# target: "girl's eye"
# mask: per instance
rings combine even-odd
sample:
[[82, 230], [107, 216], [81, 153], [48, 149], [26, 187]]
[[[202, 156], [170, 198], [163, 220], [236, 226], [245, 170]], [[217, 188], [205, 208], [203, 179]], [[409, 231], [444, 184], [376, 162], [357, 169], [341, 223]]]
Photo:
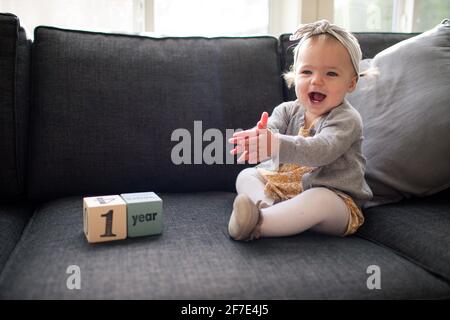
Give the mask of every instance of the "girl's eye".
[[311, 71], [309, 70], [303, 70], [299, 73], [304, 74], [311, 74]]
[[334, 77], [338, 76], [338, 74], [334, 72], [328, 72], [327, 75], [330, 76]]

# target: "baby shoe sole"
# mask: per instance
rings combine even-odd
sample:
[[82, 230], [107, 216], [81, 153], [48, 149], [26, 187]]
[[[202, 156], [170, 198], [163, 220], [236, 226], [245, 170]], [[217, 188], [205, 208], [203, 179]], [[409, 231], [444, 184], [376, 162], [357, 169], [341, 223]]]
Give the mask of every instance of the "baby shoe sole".
[[[246, 226], [246, 228], [243, 228], [239, 234], [235, 237], [232, 236], [233, 239], [238, 240], [243, 240], [248, 237], [251, 232], [257, 223], [258, 211], [255, 215], [253, 212], [255, 210], [255, 206], [247, 195], [243, 194], [239, 194], [236, 198], [233, 204], [233, 217], [229, 220], [234, 219], [234, 224], [241, 226]], [[239, 225], [238, 222], [241, 218], [242, 220]], [[237, 214], [239, 214], [240, 219], [237, 218]], [[252, 219], [256, 220], [252, 223]]]

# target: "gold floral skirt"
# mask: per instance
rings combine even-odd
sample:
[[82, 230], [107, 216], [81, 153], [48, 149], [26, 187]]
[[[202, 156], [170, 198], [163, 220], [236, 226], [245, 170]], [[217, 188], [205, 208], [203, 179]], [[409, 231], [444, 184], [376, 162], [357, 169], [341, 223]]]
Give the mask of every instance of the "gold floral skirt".
[[[275, 200], [275, 203], [278, 202], [290, 199], [303, 192], [301, 181], [304, 174], [311, 172], [313, 168], [291, 164], [282, 164], [277, 171], [271, 171], [261, 168], [257, 168], [257, 171], [263, 176], [266, 181], [265, 190], [265, 194]], [[344, 201], [350, 212], [350, 216], [346, 232], [345, 231], [344, 236], [350, 235], [356, 232], [359, 227], [364, 223], [364, 217], [361, 211], [350, 196], [340, 191], [332, 190], [334, 192]]]

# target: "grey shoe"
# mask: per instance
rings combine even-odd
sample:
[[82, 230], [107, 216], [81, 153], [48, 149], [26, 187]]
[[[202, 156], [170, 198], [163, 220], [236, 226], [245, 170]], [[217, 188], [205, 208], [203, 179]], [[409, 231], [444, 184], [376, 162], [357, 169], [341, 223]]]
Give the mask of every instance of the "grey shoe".
[[248, 241], [260, 238], [260, 227], [262, 223], [262, 216], [260, 210], [261, 209], [269, 206], [260, 200], [256, 205], [253, 202], [246, 194], [239, 194], [235, 199], [233, 205], [233, 211], [229, 221], [228, 230], [230, 236], [235, 240], [243, 240]]

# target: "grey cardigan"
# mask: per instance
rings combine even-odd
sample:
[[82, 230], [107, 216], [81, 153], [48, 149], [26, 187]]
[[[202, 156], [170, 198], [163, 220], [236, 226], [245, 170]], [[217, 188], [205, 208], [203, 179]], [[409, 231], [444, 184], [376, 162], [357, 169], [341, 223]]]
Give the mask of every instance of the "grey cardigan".
[[[348, 101], [344, 100], [342, 104], [322, 116], [311, 129], [311, 137], [304, 138], [298, 135], [299, 129], [304, 123], [304, 116], [305, 108], [296, 101], [282, 103], [274, 109], [268, 121], [268, 129], [278, 129], [279, 145], [279, 154], [272, 157], [272, 163], [294, 163], [315, 168], [312, 172], [304, 175], [302, 179], [303, 190], [321, 186], [343, 192], [351, 196], [359, 208], [363, 207], [365, 203], [372, 198], [372, 193], [364, 178], [365, 165], [366, 161], [362, 153], [361, 147], [363, 138], [363, 126], [361, 117], [357, 110], [352, 107]], [[264, 163], [259, 166], [265, 167]]]

